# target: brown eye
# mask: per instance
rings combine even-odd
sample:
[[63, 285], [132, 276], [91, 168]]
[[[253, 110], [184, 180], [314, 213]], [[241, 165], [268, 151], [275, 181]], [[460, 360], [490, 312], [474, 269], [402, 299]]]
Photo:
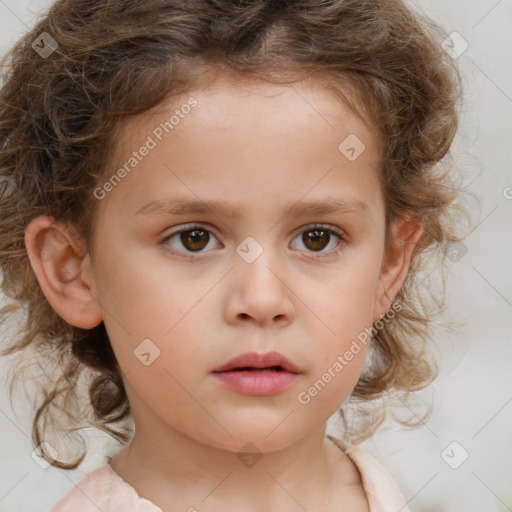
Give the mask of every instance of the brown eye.
[[302, 239], [305, 245], [309, 248], [314, 251], [319, 251], [323, 249], [327, 245], [330, 240], [330, 235], [328, 231], [324, 229], [317, 229], [313, 230], [310, 230], [303, 233]]
[[[310, 254], [314, 259], [318, 259], [336, 256], [341, 250], [342, 245], [345, 240], [343, 232], [337, 228], [331, 227], [325, 227], [321, 225], [313, 225], [306, 229], [304, 229], [299, 233], [301, 242], [305, 248], [305, 252]], [[331, 250], [323, 250], [330, 246], [331, 246]]]
[[211, 231], [201, 226], [189, 225], [187, 229], [181, 229], [173, 232], [160, 241], [161, 244], [170, 246], [171, 250], [184, 256], [193, 255], [193, 253], [211, 252], [207, 249], [211, 248], [211, 242], [216, 239], [215, 235], [212, 235]]
[[188, 231], [182, 231], [180, 234], [180, 238], [183, 246], [192, 251], [199, 251], [205, 248], [208, 244], [210, 237], [208, 231], [200, 229], [196, 229]]

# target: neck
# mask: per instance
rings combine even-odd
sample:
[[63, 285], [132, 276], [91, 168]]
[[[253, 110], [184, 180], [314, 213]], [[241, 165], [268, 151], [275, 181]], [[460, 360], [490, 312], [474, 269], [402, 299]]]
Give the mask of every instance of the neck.
[[339, 465], [339, 459], [344, 457], [342, 452], [330, 441], [325, 438], [325, 425], [296, 442], [280, 450], [263, 453], [238, 453], [202, 443], [166, 426], [162, 430], [153, 426], [150, 433], [141, 428], [136, 429], [132, 441], [111, 460], [111, 467], [142, 496], [148, 499], [164, 510], [191, 510], [195, 507], [204, 510], [235, 509], [253, 511], [279, 509], [283, 511], [298, 510], [298, 503], [310, 510], [306, 503], [312, 505], [317, 510], [329, 494], [327, 490], [332, 484], [343, 485], [342, 480], [333, 481], [334, 468]]

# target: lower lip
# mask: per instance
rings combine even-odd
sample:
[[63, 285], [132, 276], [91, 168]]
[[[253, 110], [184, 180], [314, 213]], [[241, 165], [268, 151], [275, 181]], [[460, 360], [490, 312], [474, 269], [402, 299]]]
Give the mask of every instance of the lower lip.
[[283, 371], [278, 371], [263, 369], [264, 370], [213, 372], [213, 375], [223, 382], [226, 387], [240, 393], [253, 396], [266, 396], [275, 395], [289, 386], [298, 378], [299, 374]]

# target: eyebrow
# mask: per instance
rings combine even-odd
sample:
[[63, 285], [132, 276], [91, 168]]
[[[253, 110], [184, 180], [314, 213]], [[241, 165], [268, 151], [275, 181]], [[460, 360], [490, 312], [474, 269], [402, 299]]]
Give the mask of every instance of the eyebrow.
[[[230, 203], [224, 200], [202, 200], [190, 197], [177, 197], [169, 199], [152, 201], [136, 211], [134, 215], [174, 215], [218, 213], [227, 217], [238, 219], [245, 215], [246, 209], [242, 203]], [[345, 199], [329, 197], [320, 200], [289, 203], [285, 206], [284, 215], [298, 216], [305, 215], [324, 215], [336, 213], [346, 213], [365, 214], [369, 213], [369, 206], [364, 202], [358, 199]]]

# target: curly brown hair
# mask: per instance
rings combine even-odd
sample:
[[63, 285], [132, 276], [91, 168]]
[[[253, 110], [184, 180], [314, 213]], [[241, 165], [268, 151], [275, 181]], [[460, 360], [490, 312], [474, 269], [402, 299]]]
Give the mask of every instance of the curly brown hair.
[[[394, 318], [375, 330], [366, 366], [352, 394], [340, 410], [344, 423], [345, 442], [365, 440], [386, 417], [386, 408], [377, 400], [396, 392], [405, 400], [410, 392], [426, 387], [438, 373], [430, 351], [433, 318], [443, 311], [444, 297], [434, 297], [420, 277], [431, 257], [442, 272], [448, 245], [459, 240], [454, 213], [461, 210], [456, 201], [460, 188], [444, 161], [457, 129], [461, 79], [452, 59], [442, 48], [443, 30], [399, 0], [154, 0], [60, 0], [3, 58], [0, 97], [0, 263], [3, 275], [2, 290], [9, 301], [1, 311], [0, 323], [7, 333], [7, 319], [21, 312], [23, 322], [2, 353], [16, 357], [14, 382], [26, 380], [27, 361], [35, 361], [44, 371], [35, 378], [40, 391], [32, 427], [33, 442], [37, 447], [54, 432], [75, 432], [90, 425], [104, 430], [120, 442], [130, 440], [130, 409], [123, 383], [103, 322], [93, 329], [80, 329], [65, 322], [48, 303], [31, 268], [24, 241], [25, 229], [32, 219], [43, 214], [71, 224], [91, 250], [97, 209], [93, 190], [110, 176], [109, 164], [116, 145], [116, 130], [127, 116], [143, 113], [171, 95], [179, 95], [210, 80], [214, 73], [231, 74], [252, 80], [289, 84], [308, 77], [321, 83], [365, 118], [383, 144], [380, 178], [386, 201], [386, 244], [391, 221], [407, 213], [421, 219], [424, 232], [414, 251], [409, 275], [396, 298], [402, 306]], [[55, 459], [41, 445], [42, 455], [57, 468], [74, 469], [81, 463], [87, 450], [71, 462]], [[42, 56], [32, 45], [43, 32], [52, 54]], [[347, 408], [356, 406], [355, 422], [348, 421]], [[348, 85], [355, 94], [358, 105], [346, 93]], [[58, 420], [64, 413], [68, 426]], [[48, 35], [58, 44], [54, 49]]]

